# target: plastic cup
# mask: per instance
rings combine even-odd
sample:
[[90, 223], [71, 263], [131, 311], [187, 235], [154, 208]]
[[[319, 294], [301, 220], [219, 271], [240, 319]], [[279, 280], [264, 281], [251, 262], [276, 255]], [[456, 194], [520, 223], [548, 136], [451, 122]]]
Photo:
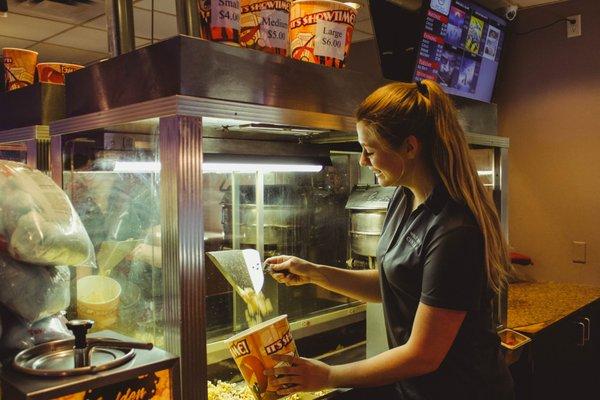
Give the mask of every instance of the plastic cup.
[[95, 320], [95, 329], [102, 329], [110, 327], [116, 323], [118, 319], [119, 303], [121, 292], [121, 286], [116, 280], [109, 277], [97, 275], [91, 275], [81, 278], [77, 282], [77, 310], [78, 318]]
[[292, 2], [290, 14], [290, 52], [292, 58], [309, 62], [338, 68], [342, 68], [349, 51], [357, 12], [354, 7], [337, 1], [327, 0], [297, 0]]
[[240, 45], [240, 23], [241, 5], [240, 0], [230, 0], [226, 1], [218, 0], [197, 0], [200, 29], [200, 37], [205, 39], [239, 47]]
[[290, 331], [287, 315], [283, 315], [261, 323], [230, 338], [225, 341], [246, 383], [257, 400], [272, 400], [282, 398], [276, 393], [277, 387], [270, 386], [268, 377], [264, 375], [263, 371], [288, 364], [284, 362], [278, 362], [270, 357], [274, 354], [284, 354], [296, 356], [297, 352], [295, 342]]
[[274, 54], [278, 54], [283, 56], [287, 55], [289, 44], [288, 31], [289, 33], [290, 0], [280, 0], [276, 1], [268, 0], [241, 0], [241, 7], [240, 43], [242, 47], [246, 47]]
[[38, 53], [30, 50], [15, 48], [3, 48], [2, 50], [5, 76], [5, 86], [8, 91], [18, 89], [33, 84]]
[[38, 82], [44, 83], [64, 85], [65, 81], [65, 75], [74, 71], [84, 68], [84, 66], [75, 64], [65, 63], [52, 62], [48, 63], [37, 63]]

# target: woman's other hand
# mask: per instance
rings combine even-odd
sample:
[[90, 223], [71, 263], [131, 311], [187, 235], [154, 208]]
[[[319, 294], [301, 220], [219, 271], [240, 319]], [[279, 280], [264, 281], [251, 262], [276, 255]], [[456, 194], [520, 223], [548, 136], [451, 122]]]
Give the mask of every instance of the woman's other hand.
[[270, 357], [279, 362], [284, 362], [289, 364], [289, 366], [276, 367], [270, 370], [265, 370], [263, 373], [269, 377], [269, 384], [277, 388], [277, 395], [288, 395], [297, 392], [317, 391], [318, 390], [331, 387], [331, 367], [321, 361], [286, 355], [275, 354]]
[[265, 262], [269, 269], [272, 277], [278, 282], [290, 286], [303, 285], [309, 283], [318, 283], [319, 275], [317, 265], [294, 256], [282, 255], [268, 258]]

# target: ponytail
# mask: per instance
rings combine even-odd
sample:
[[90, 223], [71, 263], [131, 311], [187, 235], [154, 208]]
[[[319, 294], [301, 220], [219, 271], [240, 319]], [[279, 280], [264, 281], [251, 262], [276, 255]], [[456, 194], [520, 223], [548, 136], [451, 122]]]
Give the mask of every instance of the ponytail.
[[498, 214], [492, 199], [480, 180], [463, 131], [458, 121], [456, 110], [451, 100], [437, 83], [429, 80], [424, 80], [417, 84], [395, 82], [378, 89], [365, 99], [356, 112], [357, 120], [369, 125], [372, 131], [392, 147], [398, 147], [408, 135], [413, 135], [423, 142], [429, 159], [452, 199], [467, 206], [473, 214], [482, 232], [484, 240], [486, 273], [489, 286], [497, 293], [506, 282], [511, 268], [506, 241], [502, 234]]

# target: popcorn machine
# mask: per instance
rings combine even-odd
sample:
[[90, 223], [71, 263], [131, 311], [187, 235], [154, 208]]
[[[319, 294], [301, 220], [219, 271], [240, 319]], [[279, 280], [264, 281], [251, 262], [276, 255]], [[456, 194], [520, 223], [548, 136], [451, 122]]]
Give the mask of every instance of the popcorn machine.
[[[69, 74], [66, 87], [66, 118], [50, 124], [52, 177], [70, 197], [94, 245], [98, 269], [77, 268], [72, 271], [72, 298], [67, 317], [80, 319], [85, 293], [77, 282], [94, 275], [115, 281], [120, 289], [116, 309], [104, 320], [105, 328], [138, 341], [151, 343], [181, 357], [181, 397], [187, 400], [206, 399], [216, 380], [237, 384], [241, 379], [224, 340], [247, 327], [246, 305], [206, 256], [206, 251], [253, 248], [263, 256], [290, 254], [346, 269], [352, 252], [351, 217], [345, 206], [355, 185], [374, 182], [372, 174], [360, 168], [353, 113], [357, 104], [383, 82], [351, 70], [333, 70], [263, 53], [229, 47], [181, 35]], [[263, 317], [287, 314], [300, 355], [333, 363], [355, 361], [366, 356], [366, 305], [313, 286], [283, 287], [267, 276], [262, 294], [270, 300], [273, 312]]]

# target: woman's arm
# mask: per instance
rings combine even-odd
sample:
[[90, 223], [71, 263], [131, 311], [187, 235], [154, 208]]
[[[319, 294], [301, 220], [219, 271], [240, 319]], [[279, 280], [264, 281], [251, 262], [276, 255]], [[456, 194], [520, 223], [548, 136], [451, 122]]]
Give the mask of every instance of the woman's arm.
[[422, 375], [435, 371], [445, 358], [456, 336], [465, 317], [466, 312], [433, 307], [420, 303], [418, 307], [410, 338], [406, 344], [382, 353], [366, 360], [337, 366], [329, 366], [319, 361], [307, 359], [294, 359], [288, 356], [277, 356], [276, 359], [295, 363], [290, 367], [276, 368], [266, 373], [270, 375], [286, 375], [272, 380], [273, 385], [295, 384], [296, 386], [281, 389], [278, 394], [287, 394], [299, 391], [307, 391], [333, 387], [365, 387], [386, 385], [408, 378]]
[[276, 256], [265, 260], [269, 266], [274, 279], [289, 286], [300, 285], [308, 283], [312, 283], [345, 296], [368, 302], [381, 302], [381, 296], [379, 284], [379, 274], [378, 270], [350, 270], [323, 265], [315, 264], [299, 258], [290, 256]]

